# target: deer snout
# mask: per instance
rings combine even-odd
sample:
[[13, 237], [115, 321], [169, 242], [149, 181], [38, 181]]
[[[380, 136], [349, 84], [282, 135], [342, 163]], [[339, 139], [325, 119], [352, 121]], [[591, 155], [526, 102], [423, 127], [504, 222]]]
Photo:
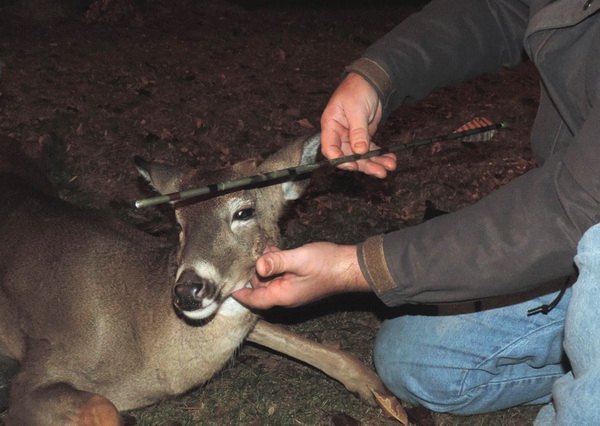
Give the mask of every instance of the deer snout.
[[202, 284], [195, 285], [193, 284], [179, 284], [174, 287], [174, 302], [177, 307], [184, 311], [194, 311], [200, 309], [202, 306], [202, 299], [199, 295], [202, 289]]
[[217, 287], [213, 281], [198, 276], [194, 270], [186, 270], [182, 272], [175, 285], [173, 291], [174, 302], [177, 307], [183, 311], [196, 311], [201, 309], [213, 302]]

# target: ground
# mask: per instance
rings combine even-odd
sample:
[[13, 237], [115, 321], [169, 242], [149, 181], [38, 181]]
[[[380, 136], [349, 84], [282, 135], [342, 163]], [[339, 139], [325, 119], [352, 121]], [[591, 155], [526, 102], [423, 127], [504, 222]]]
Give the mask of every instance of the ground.
[[[312, 1], [310, 9], [270, 2], [180, 1], [147, 1], [144, 6], [109, 8], [126, 2], [99, 1], [83, 16], [50, 22], [31, 22], [0, 10], [0, 132], [32, 145], [51, 143], [54, 147], [52, 176], [63, 198], [84, 206], [107, 210], [166, 238], [174, 233], [168, 217], [155, 208], [136, 210], [131, 203], [150, 194], [131, 165], [133, 155], [178, 164], [189, 163], [208, 171], [248, 158], [262, 159], [293, 139], [317, 130], [323, 107], [339, 81], [341, 71], [371, 43], [420, 6], [353, 8], [325, 8]], [[384, 181], [334, 170], [317, 171], [305, 196], [293, 205], [280, 225], [288, 248], [316, 239], [355, 244], [368, 236], [420, 223], [427, 200], [440, 209], [452, 212], [475, 202], [533, 166], [527, 140], [537, 106], [538, 78], [530, 63], [436, 92], [421, 102], [398, 109], [376, 135], [379, 144], [386, 146], [448, 133], [478, 115], [511, 125], [489, 142], [478, 144], [447, 143], [436, 153], [427, 147], [400, 153], [397, 171]], [[182, 397], [129, 413], [140, 425], [285, 424], [370, 425], [393, 424], [373, 408], [365, 405], [318, 371], [247, 344], [225, 370], [205, 386]], [[344, 297], [293, 310], [275, 310], [264, 315], [272, 321], [283, 324], [302, 334], [353, 352], [370, 364], [373, 339], [386, 308], [375, 299]], [[529, 425], [538, 407], [513, 409], [484, 416], [462, 417], [436, 414], [423, 423], [441, 425]]]

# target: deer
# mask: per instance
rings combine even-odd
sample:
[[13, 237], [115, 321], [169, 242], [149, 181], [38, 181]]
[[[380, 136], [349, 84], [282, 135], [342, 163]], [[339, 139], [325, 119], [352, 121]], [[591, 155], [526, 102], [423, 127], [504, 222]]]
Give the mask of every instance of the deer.
[[[76, 206], [58, 197], [43, 168], [17, 148], [17, 141], [0, 137], [0, 331], [0, 357], [18, 363], [18, 372], [12, 379], [5, 421], [7, 425], [123, 425], [121, 412], [148, 405], [203, 384], [221, 370], [246, 340], [314, 366], [372, 405], [374, 391], [387, 396], [386, 388], [373, 370], [350, 353], [317, 343], [263, 320], [229, 295], [249, 283], [254, 273], [254, 263], [267, 245], [276, 245], [279, 240], [278, 220], [287, 202], [299, 198], [309, 181], [295, 180], [237, 190], [216, 197], [172, 203], [179, 230], [179, 244], [171, 244], [109, 214]], [[137, 159], [135, 166], [156, 191], [164, 194], [203, 184], [313, 162], [320, 142], [318, 134], [295, 140], [261, 162], [244, 161], [217, 171], [205, 172]]]

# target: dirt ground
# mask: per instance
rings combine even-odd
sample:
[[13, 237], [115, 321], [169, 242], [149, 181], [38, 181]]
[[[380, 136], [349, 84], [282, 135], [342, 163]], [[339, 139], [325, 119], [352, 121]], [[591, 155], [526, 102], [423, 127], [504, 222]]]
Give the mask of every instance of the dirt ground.
[[[179, 164], [188, 163], [210, 171], [247, 158], [260, 159], [297, 137], [315, 131], [323, 108], [337, 84], [343, 67], [361, 54], [365, 48], [415, 10], [419, 6], [321, 7], [314, 1], [309, 8], [275, 2], [177, 1], [146, 2], [144, 6], [116, 7], [124, 3], [95, 2], [85, 16], [54, 22], [30, 22], [0, 9], [0, 133], [31, 144], [54, 143], [52, 176], [63, 198], [80, 205], [108, 210], [165, 238], [173, 236], [173, 226], [159, 209], [135, 210], [132, 201], [150, 195], [131, 164], [133, 155]], [[288, 248], [318, 239], [353, 244], [369, 236], [421, 222], [427, 200], [440, 209], [452, 212], [475, 202], [533, 166], [527, 139], [537, 106], [538, 78], [530, 63], [519, 67], [435, 92], [420, 103], [403, 107], [392, 115], [376, 136], [379, 144], [386, 146], [448, 133], [477, 116], [511, 125], [489, 142], [480, 144], [446, 143], [438, 153], [426, 148], [400, 153], [398, 170], [384, 181], [336, 170], [317, 171], [305, 196], [292, 205], [281, 226]], [[181, 397], [129, 413], [138, 425], [359, 425], [393, 424], [378, 410], [365, 405], [318, 371], [247, 344], [225, 370], [206, 385]], [[376, 300], [349, 296], [328, 300], [304, 308], [267, 312], [265, 316], [304, 335], [348, 350], [370, 363], [374, 335], [387, 310]], [[422, 424], [451, 425], [530, 425], [538, 407], [518, 408], [482, 416], [460, 417], [435, 413]]]

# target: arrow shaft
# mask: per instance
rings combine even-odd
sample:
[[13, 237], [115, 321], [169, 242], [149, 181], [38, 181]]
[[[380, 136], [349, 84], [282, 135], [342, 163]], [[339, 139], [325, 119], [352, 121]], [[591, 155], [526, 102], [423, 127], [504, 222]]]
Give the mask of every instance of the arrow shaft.
[[390, 153], [394, 153], [438, 142], [454, 140], [507, 127], [506, 123], [500, 123], [430, 138], [373, 150], [363, 154], [355, 154], [334, 159], [308, 164], [238, 179], [172, 193], [136, 201], [135, 206], [139, 208], [183, 200], [204, 195], [217, 193], [244, 187], [255, 184], [268, 182], [309, 173], [319, 168], [329, 166], [336, 166], [340, 164], [361, 160]]

